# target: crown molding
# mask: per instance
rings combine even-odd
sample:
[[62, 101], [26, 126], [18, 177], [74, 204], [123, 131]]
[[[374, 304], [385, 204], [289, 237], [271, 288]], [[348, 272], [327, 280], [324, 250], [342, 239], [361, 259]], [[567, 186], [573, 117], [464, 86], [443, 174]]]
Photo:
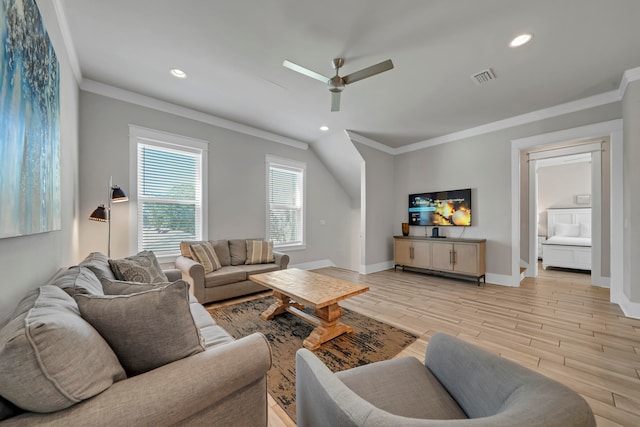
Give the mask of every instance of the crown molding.
[[84, 79], [80, 85], [82, 90], [122, 101], [189, 119], [252, 136], [300, 149], [305, 150], [309, 148], [308, 144], [266, 131], [208, 114], [174, 104], [98, 82], [92, 80]]
[[388, 154], [395, 155], [397, 150], [393, 148], [361, 135], [349, 130], [344, 130], [350, 140], [357, 142]]
[[543, 109], [520, 115], [453, 133], [419, 142], [401, 147], [395, 149], [395, 154], [401, 154], [418, 150], [442, 144], [485, 134], [534, 122], [559, 116], [604, 105], [620, 101], [619, 91], [614, 90], [597, 95]]
[[631, 69], [625, 71], [622, 78], [620, 87], [619, 92], [619, 96], [621, 100], [624, 95], [629, 84], [635, 81], [640, 80], [640, 67]]
[[68, 60], [76, 81], [79, 84], [82, 80], [82, 74], [81, 69], [71, 34], [68, 25], [63, 5], [63, 0], [53, 0], [52, 2], [56, 15], [58, 26], [60, 30], [67, 55]]

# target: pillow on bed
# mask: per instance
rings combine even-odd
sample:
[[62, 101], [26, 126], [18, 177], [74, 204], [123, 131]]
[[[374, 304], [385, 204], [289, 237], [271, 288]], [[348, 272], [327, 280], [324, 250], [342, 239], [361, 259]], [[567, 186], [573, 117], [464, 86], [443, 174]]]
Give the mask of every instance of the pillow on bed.
[[562, 237], [576, 237], [580, 236], [580, 224], [569, 224], [559, 223], [555, 225], [555, 231], [554, 235]]
[[580, 224], [580, 237], [591, 238], [591, 225], [589, 224]]

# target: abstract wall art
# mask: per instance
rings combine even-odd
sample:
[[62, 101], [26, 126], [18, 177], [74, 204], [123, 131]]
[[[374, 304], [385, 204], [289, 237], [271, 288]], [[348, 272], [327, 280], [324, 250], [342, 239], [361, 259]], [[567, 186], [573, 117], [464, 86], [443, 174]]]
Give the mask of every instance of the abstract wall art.
[[35, 0], [0, 0], [0, 238], [47, 232], [61, 229], [60, 174], [60, 90], [59, 63], [38, 9]]

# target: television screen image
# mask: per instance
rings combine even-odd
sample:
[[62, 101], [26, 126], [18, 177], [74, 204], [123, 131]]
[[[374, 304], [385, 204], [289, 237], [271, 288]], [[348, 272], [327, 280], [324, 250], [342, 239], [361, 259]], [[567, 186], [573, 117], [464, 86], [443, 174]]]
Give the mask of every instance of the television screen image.
[[410, 225], [424, 226], [471, 226], [471, 189], [456, 190], [414, 194], [409, 195], [408, 206], [408, 221]]

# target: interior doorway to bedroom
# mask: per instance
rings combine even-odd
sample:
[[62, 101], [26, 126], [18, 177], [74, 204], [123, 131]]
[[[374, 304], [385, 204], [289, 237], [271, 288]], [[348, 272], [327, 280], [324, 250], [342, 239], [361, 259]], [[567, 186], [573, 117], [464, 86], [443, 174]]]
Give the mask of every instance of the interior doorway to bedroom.
[[[538, 276], [564, 280], [591, 281], [591, 263], [590, 254], [591, 250], [592, 170], [592, 152], [541, 158], [535, 162], [537, 211], [536, 218], [536, 255], [538, 262]], [[544, 253], [545, 247], [549, 253], [546, 259]], [[551, 245], [558, 242], [562, 245]]]
[[[590, 263], [577, 267], [591, 270], [591, 283], [598, 286], [609, 286], [611, 251], [610, 235], [611, 195], [610, 141], [609, 137], [578, 140], [571, 140], [558, 143], [531, 147], [524, 153], [526, 158], [527, 194], [526, 201], [528, 235], [527, 244], [527, 269], [524, 274], [528, 277], [538, 277], [538, 236], [545, 236], [540, 231], [540, 225], [544, 225], [545, 213], [540, 211], [538, 204], [538, 168], [540, 164], [544, 168], [557, 162], [584, 163], [590, 166], [591, 176], [585, 179], [590, 181], [590, 190], [584, 190], [585, 194], [574, 194], [572, 204], [577, 206], [584, 202], [586, 206], [591, 206], [590, 254], [579, 256], [588, 258]], [[570, 176], [555, 177], [555, 181], [570, 181]], [[562, 219], [557, 222], [570, 223], [570, 221]], [[589, 189], [588, 183], [582, 188]], [[545, 235], [550, 236], [548, 228]], [[553, 248], [556, 252], [556, 257], [558, 248]]]

